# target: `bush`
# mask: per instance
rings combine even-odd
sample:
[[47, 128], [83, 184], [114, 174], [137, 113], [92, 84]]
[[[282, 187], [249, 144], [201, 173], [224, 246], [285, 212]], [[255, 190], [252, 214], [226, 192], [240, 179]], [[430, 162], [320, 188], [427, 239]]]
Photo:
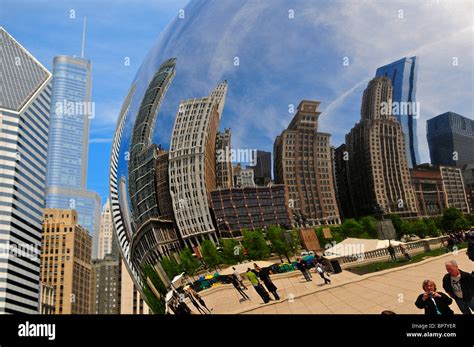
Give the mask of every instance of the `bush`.
[[267, 244], [263, 234], [261, 231], [251, 231], [245, 230], [247, 231], [243, 231], [243, 244], [247, 251], [248, 258], [251, 260], [258, 260], [267, 259], [270, 255], [270, 250]]

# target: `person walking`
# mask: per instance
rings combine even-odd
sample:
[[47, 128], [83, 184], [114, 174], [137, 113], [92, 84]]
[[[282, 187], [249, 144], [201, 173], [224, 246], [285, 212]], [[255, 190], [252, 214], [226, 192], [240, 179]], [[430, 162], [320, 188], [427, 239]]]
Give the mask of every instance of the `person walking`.
[[327, 284], [331, 284], [331, 280], [325, 277], [324, 272], [324, 271], [321, 264], [319, 263], [317, 263], [316, 266], [316, 271], [324, 281], [326, 285]]
[[257, 274], [260, 279], [264, 284], [267, 290], [274, 296], [276, 301], [280, 300], [280, 298], [277, 292], [277, 288], [272, 281], [270, 277], [270, 271], [267, 267], [267, 269], [262, 269], [258, 267], [259, 271], [258, 270]]
[[264, 303], [268, 303], [270, 300], [268, 293], [265, 289], [260, 283], [256, 275], [249, 267], [246, 273], [247, 277], [256, 291], [260, 296], [264, 302]]
[[296, 266], [299, 271], [301, 271], [305, 278], [307, 282], [310, 281], [312, 281], [312, 277], [307, 268], [306, 263], [303, 259], [299, 259], [298, 257]]
[[237, 271], [235, 267], [232, 267], [233, 271], [234, 269], [233, 275], [237, 280], [239, 283], [241, 287], [243, 287], [244, 290], [246, 290], [248, 289], [243, 282], [243, 280], [239, 272], [240, 271]]
[[424, 309], [426, 315], [453, 315], [454, 313], [449, 306], [453, 301], [450, 297], [445, 294], [441, 292], [437, 292], [437, 290], [435, 282], [431, 280], [426, 280], [422, 282], [422, 286], [424, 293], [420, 294], [415, 302], [415, 306], [420, 309]]
[[403, 244], [400, 243], [399, 247], [401, 252], [405, 257], [408, 261], [411, 261], [411, 258], [406, 248]]
[[394, 248], [391, 243], [391, 241], [389, 241], [389, 246], [388, 244], [387, 250], [390, 255], [391, 259], [391, 261], [396, 261], [395, 249]]
[[246, 300], [250, 300], [250, 298], [243, 290], [241, 286], [241, 283], [234, 274], [234, 275], [231, 276], [231, 280], [233, 285], [236, 289], [241, 295], [243, 297], [244, 301]]
[[207, 312], [201, 307], [197, 301], [189, 291], [186, 292], [187, 296], [190, 300], [190, 301], [196, 309], [197, 309], [200, 314], [207, 314]]
[[455, 300], [460, 310], [464, 314], [471, 314], [474, 309], [474, 275], [460, 270], [456, 261], [454, 260], [450, 260], [444, 264], [448, 273], [443, 276], [443, 288], [449, 296]]
[[191, 285], [188, 289], [188, 293], [191, 298], [192, 296], [194, 300], [198, 302], [200, 302], [198, 303], [210, 313], [208, 314], [212, 313], [212, 310], [214, 309], [209, 309], [206, 305], [205, 301], [202, 298], [193, 288]]

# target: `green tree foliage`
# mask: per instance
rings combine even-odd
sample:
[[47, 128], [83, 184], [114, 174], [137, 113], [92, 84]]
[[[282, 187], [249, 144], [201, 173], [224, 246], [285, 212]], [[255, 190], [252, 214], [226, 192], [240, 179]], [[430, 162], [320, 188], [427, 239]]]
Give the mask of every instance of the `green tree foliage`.
[[201, 265], [199, 261], [193, 256], [192, 252], [189, 248], [185, 247], [181, 252], [180, 255], [180, 259], [181, 267], [188, 275], [193, 276], [199, 268]]
[[453, 228], [454, 231], [461, 231], [469, 229], [470, 225], [466, 217], [462, 216], [458, 218], [457, 218], [454, 223]]
[[371, 216], [367, 216], [360, 219], [359, 222], [362, 226], [364, 230], [367, 234], [368, 238], [377, 239], [378, 237], [376, 219]]
[[[167, 291], [166, 287], [159, 276], [157, 272], [151, 265], [148, 264], [143, 267], [142, 275], [143, 289], [145, 297], [145, 301], [153, 313], [158, 314], [165, 314], [165, 296]], [[153, 285], [154, 289], [158, 292], [158, 297], [152, 289], [149, 282]]]
[[201, 250], [204, 262], [210, 267], [213, 268], [219, 267], [217, 266], [222, 263], [222, 260], [220, 255], [216, 247], [213, 242], [209, 240], [206, 240], [201, 243]]
[[450, 232], [455, 230], [455, 224], [456, 220], [462, 216], [462, 215], [461, 211], [455, 208], [446, 208], [443, 213], [442, 220], [442, 229], [446, 232]]
[[247, 231], [249, 230], [243, 232], [243, 243], [248, 253], [248, 258], [252, 260], [258, 260], [267, 259], [270, 255], [270, 250], [267, 244], [263, 234], [261, 231]]
[[346, 219], [343, 223], [340, 228], [344, 236], [347, 237], [359, 238], [364, 232], [363, 226], [356, 220], [354, 219]]
[[181, 267], [179, 263], [177, 262], [175, 258], [171, 257], [163, 257], [161, 264], [168, 277], [170, 280], [174, 277], [178, 275], [183, 272]]
[[269, 226], [266, 231], [266, 236], [268, 240], [271, 244], [271, 251], [279, 255], [280, 257], [285, 256], [290, 263], [289, 257], [292, 252], [293, 244], [293, 235], [290, 235], [290, 242], [287, 242], [287, 239], [285, 239], [284, 231], [281, 227], [277, 226]]
[[222, 246], [222, 253], [221, 255], [223, 260], [225, 264], [231, 265], [235, 264], [244, 260], [244, 257], [242, 249], [238, 242], [232, 239], [223, 239], [219, 241]]
[[400, 238], [402, 237], [404, 233], [403, 229], [402, 220], [399, 215], [393, 214], [389, 214], [388, 217], [392, 222], [393, 225], [396, 232], [397, 237]]

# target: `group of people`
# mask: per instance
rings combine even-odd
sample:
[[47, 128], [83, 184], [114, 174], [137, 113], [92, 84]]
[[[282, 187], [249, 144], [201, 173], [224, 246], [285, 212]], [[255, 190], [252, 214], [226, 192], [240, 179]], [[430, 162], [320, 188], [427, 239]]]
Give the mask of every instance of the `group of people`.
[[[323, 261], [320, 257], [315, 257], [315, 272], [319, 274], [319, 276], [323, 279], [325, 284], [331, 284], [331, 280], [325, 275], [330, 276]], [[303, 259], [297, 258], [296, 268], [302, 273], [307, 282], [312, 281], [312, 277], [308, 263]]]
[[[397, 260], [395, 248], [391, 243], [391, 241], [389, 241], [389, 245], [387, 246], [387, 250], [390, 256], [391, 261], [395, 261]], [[401, 243], [398, 246], [399, 249], [401, 254], [409, 261], [411, 261], [412, 260], [410, 255], [409, 254], [407, 249], [406, 246]]]
[[445, 265], [447, 271], [442, 280], [443, 289], [448, 295], [437, 290], [436, 282], [428, 279], [423, 281], [422, 286], [424, 293], [420, 294], [414, 304], [420, 309], [424, 309], [426, 315], [450, 315], [455, 314], [450, 307], [454, 300], [463, 314], [472, 314], [474, 311], [474, 274], [460, 270], [455, 260], [449, 260]]
[[[257, 293], [262, 299], [264, 303], [268, 303], [271, 299], [269, 293], [270, 292], [273, 296], [276, 301], [280, 300], [280, 297], [277, 292], [277, 288], [270, 278], [271, 270], [268, 268], [263, 269], [259, 267], [255, 262], [254, 264], [254, 269], [248, 268], [246, 272], [246, 276]], [[233, 268], [234, 272], [231, 278], [232, 283], [244, 300], [250, 300], [250, 298], [245, 292], [248, 288], [246, 287], [240, 274], [234, 266]]]
[[177, 315], [181, 315], [192, 314], [192, 311], [189, 307], [184, 300], [187, 297], [200, 314], [212, 314], [212, 307], [210, 310], [207, 306], [205, 302], [200, 295], [196, 292], [192, 286], [187, 287], [189, 288], [185, 288], [185, 295], [180, 295], [179, 297], [173, 296], [172, 298], [167, 304], [169, 308], [173, 313]]

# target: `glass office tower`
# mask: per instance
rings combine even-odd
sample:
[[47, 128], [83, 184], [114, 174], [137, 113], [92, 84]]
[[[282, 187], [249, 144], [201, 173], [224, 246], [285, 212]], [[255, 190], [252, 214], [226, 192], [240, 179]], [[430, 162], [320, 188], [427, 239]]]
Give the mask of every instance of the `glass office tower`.
[[[88, 59], [66, 56], [56, 56], [53, 62], [53, 91], [50, 118], [46, 199], [46, 208], [73, 209], [77, 211], [79, 224], [86, 228], [93, 236], [96, 241], [100, 220], [100, 198], [97, 193], [87, 191], [87, 173], [88, 151], [89, 125], [90, 120], [94, 115], [94, 108], [91, 102], [91, 63]], [[94, 258], [97, 253], [97, 242], [94, 242]]]
[[[393, 87], [393, 102], [402, 103], [412, 103], [416, 102], [417, 61], [416, 57], [407, 57], [381, 67], [376, 70], [376, 77], [386, 76], [391, 79]], [[413, 169], [420, 161], [418, 149], [417, 132], [417, 118], [420, 116], [414, 112], [415, 108], [410, 108], [410, 106], [398, 104], [399, 110], [398, 114], [393, 114], [401, 124], [405, 139], [405, 149], [409, 167]]]

